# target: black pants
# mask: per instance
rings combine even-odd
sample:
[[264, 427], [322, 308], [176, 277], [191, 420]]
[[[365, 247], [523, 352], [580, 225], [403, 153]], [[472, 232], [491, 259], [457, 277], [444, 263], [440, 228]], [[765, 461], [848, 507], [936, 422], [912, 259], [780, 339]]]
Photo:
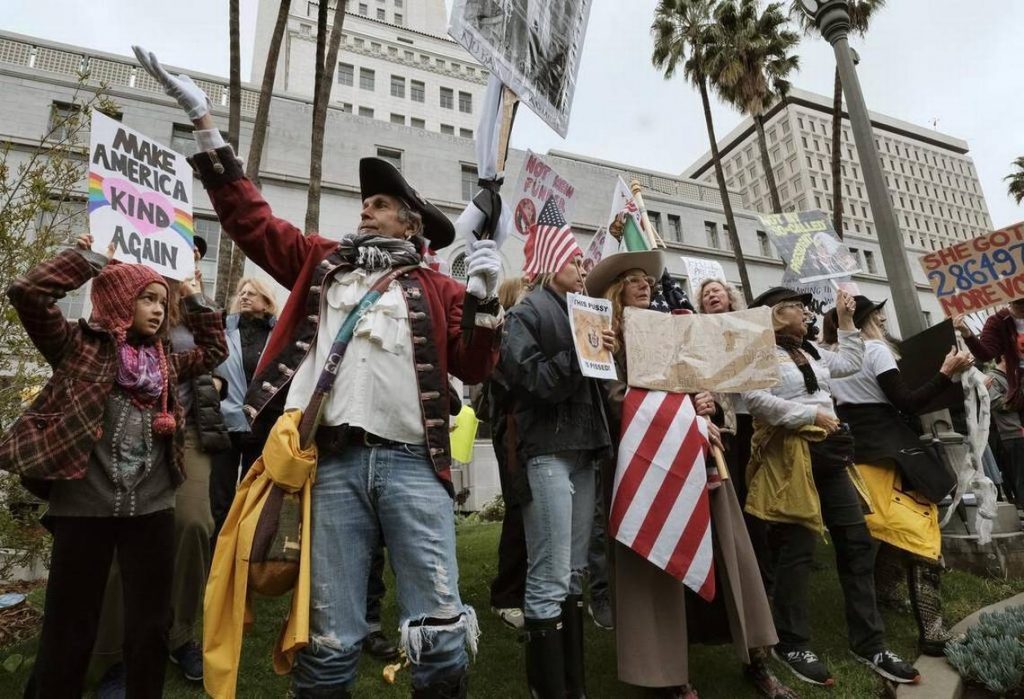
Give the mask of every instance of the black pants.
[[[862, 655], [870, 655], [884, 649], [884, 626], [876, 604], [874, 582], [874, 565], [876, 545], [865, 524], [857, 494], [845, 470], [834, 468], [814, 468], [813, 475], [819, 494], [823, 516], [834, 550], [839, 580], [843, 591], [845, 612], [850, 648]], [[775, 563], [773, 610], [780, 651], [807, 650], [810, 645], [810, 631], [808, 589], [815, 549], [819, 536], [809, 528], [794, 524], [768, 523], [767, 534]]]
[[212, 541], [214, 545], [229, 511], [236, 492], [238, 483], [243, 479], [254, 462], [262, 453], [267, 433], [262, 430], [258, 432], [230, 432], [231, 449], [213, 454], [211, 458], [211, 471], [209, 480], [211, 513], [214, 521]]
[[386, 588], [383, 578], [383, 574], [385, 562], [384, 548], [383, 543], [377, 547], [371, 560], [366, 593], [366, 620], [371, 632], [381, 630], [381, 616], [382, 602], [386, 592]]
[[174, 535], [174, 514], [172, 509], [153, 514], [128, 518], [88, 517], [54, 517], [51, 563], [46, 593], [42, 634], [33, 673], [25, 692], [25, 697], [58, 698], [82, 696], [84, 679], [97, 633], [102, 602], [112, 560], [116, 552], [123, 586], [124, 610], [124, 656], [127, 696], [135, 698], [161, 698], [168, 653], [168, 636], [171, 623], [171, 585], [173, 577]]
[[493, 432], [492, 441], [499, 465], [498, 469], [501, 489], [505, 503], [505, 509], [498, 547], [498, 569], [490, 588], [490, 605], [496, 609], [513, 608], [522, 608], [524, 604], [525, 584], [527, 569], [527, 556], [525, 536], [521, 507], [513, 495], [512, 477], [507, 470], [507, 462], [504, 440], [504, 429], [499, 425], [492, 428]]

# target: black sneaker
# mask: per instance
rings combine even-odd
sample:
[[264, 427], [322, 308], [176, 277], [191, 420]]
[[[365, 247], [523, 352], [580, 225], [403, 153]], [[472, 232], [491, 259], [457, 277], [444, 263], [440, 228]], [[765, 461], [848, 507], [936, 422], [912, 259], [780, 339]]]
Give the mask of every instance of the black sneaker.
[[590, 616], [597, 627], [606, 630], [610, 630], [614, 628], [611, 606], [608, 600], [603, 598], [595, 598], [591, 599], [588, 609]]
[[125, 699], [126, 695], [126, 677], [124, 664], [119, 662], [107, 669], [97, 686], [95, 692], [96, 699]]
[[920, 680], [920, 672], [910, 664], [906, 662], [890, 650], [883, 650], [868, 657], [862, 656], [858, 653], [851, 651], [854, 657], [860, 662], [868, 666], [881, 676], [891, 681], [898, 683], [917, 684]]
[[379, 660], [387, 661], [397, 659], [399, 655], [398, 648], [386, 638], [382, 631], [378, 630], [370, 633], [364, 638], [362, 646], [365, 651], [373, 657]]
[[834, 685], [835, 681], [825, 665], [811, 650], [780, 651], [773, 648], [774, 657], [784, 663], [798, 679], [811, 684], [830, 687]]
[[202, 651], [198, 643], [194, 641], [189, 641], [179, 647], [171, 652], [170, 657], [171, 662], [179, 666], [183, 675], [186, 680], [194, 682], [203, 682], [203, 656]]

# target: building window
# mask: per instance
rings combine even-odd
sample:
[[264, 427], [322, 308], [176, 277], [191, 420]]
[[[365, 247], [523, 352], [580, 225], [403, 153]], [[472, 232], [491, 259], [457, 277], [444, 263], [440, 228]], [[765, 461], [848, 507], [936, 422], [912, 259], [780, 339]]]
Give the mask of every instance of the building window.
[[442, 123], [440, 126], [440, 132], [443, 134], [454, 135], [454, 126]]
[[461, 138], [469, 139], [473, 139], [473, 129], [461, 128], [460, 127], [459, 134]]
[[378, 147], [376, 153], [377, 157], [388, 162], [401, 172], [402, 169], [402, 151], [394, 149], [382, 147]]
[[661, 216], [659, 212], [652, 211], [648, 211], [648, 217], [651, 225], [657, 233], [661, 228]]
[[771, 257], [771, 246], [766, 232], [762, 231], [757, 231], [756, 233], [758, 241], [760, 254], [765, 257]]
[[208, 247], [206, 256], [198, 263], [203, 279], [203, 291], [206, 296], [213, 298], [216, 292], [217, 268], [221, 230], [219, 222], [216, 218], [204, 218], [197, 216], [193, 219], [195, 233], [205, 239]]
[[865, 263], [866, 271], [871, 274], [877, 274], [877, 268], [875, 260], [873, 251], [865, 250], [864, 253], [864, 259]]
[[375, 53], [380, 53], [382, 48], [381, 44], [377, 42], [371, 42], [371, 50]]
[[415, 128], [425, 129], [425, 121], [424, 119], [412, 117], [410, 120], [410, 125]]
[[478, 181], [479, 177], [477, 168], [473, 165], [461, 164], [461, 176], [462, 198], [465, 201], [471, 201], [476, 192], [479, 188]]
[[390, 122], [393, 124], [405, 125], [405, 116], [401, 114], [391, 113], [390, 118]]
[[341, 103], [340, 108], [342, 112], [348, 113], [352, 113], [353, 109], [353, 105], [350, 103]]
[[358, 14], [362, 16], [368, 16], [368, 5], [365, 3], [359, 3], [358, 8]]
[[373, 70], [365, 68], [360, 68], [360, 88], [366, 90], [371, 91], [375, 91], [375, 73]]
[[394, 13], [394, 24], [400, 26], [404, 26], [404, 16], [400, 13]]
[[405, 96], [405, 78], [400, 76], [392, 75], [391, 78], [391, 97], [404, 98]]
[[378, 8], [376, 11], [376, 18], [381, 21], [385, 21], [386, 17], [385, 10], [382, 8]]
[[720, 248], [721, 246], [717, 224], [713, 222], [705, 221], [705, 230], [708, 246], [714, 248]]
[[402, 8], [404, 4], [403, 5], [403, 0], [394, 0], [394, 6], [397, 8]]
[[[83, 119], [80, 105], [76, 104], [57, 102], [53, 102], [51, 106], [50, 118], [47, 132], [51, 140], [62, 141], [69, 139], [72, 135], [76, 135], [80, 144], [88, 144], [90, 140], [90, 129], [87, 117]], [[117, 120], [120, 120], [120, 116], [116, 116]]]
[[421, 103], [425, 102], [425, 84], [420, 81], [412, 80], [410, 83], [410, 97], [412, 101]]
[[343, 63], [338, 63], [337, 82], [338, 84], [346, 86], [354, 86], [354, 65]]
[[435, 61], [435, 66], [439, 69], [444, 70], [446, 65], [446, 61], [440, 58], [436, 58]]
[[[170, 145], [171, 149], [186, 156], [191, 156], [197, 152], [197, 147], [194, 135], [194, 127], [191, 125], [175, 124], [172, 127], [172, 132]], [[228, 140], [228, 135], [226, 131], [221, 131], [221, 135], [226, 143]]]
[[459, 91], [459, 111], [463, 113], [472, 114], [472, 95], [469, 93]]
[[358, 107], [358, 115], [362, 117], [373, 118], [374, 116], [374, 111], [372, 108], [364, 107]]
[[454, 89], [442, 87], [440, 90], [440, 107], [447, 109], [454, 109]]
[[683, 242], [683, 237], [681, 223], [681, 218], [677, 215], [669, 214], [667, 215], [668, 227], [668, 234], [672, 240], [679, 242]]

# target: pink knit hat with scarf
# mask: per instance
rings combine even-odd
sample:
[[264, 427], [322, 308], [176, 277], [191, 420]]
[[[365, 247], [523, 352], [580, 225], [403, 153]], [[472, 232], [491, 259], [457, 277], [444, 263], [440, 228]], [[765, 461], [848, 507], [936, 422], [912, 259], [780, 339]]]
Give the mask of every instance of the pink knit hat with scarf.
[[[150, 284], [159, 283], [167, 290], [167, 283], [157, 272], [143, 265], [122, 263], [110, 261], [92, 281], [91, 297], [93, 306], [90, 321], [108, 331], [114, 336], [117, 347], [119, 364], [123, 364], [130, 359], [137, 359], [139, 352], [129, 346], [126, 341], [127, 333], [134, 321], [136, 299]], [[168, 379], [167, 363], [162, 344], [159, 340], [155, 344], [153, 350], [159, 363], [160, 379], [162, 383], [160, 395], [160, 412], [154, 417], [152, 426], [155, 433], [166, 437], [174, 433], [176, 425], [174, 417], [167, 411]], [[138, 407], [149, 407], [133, 396], [132, 400]], [[123, 368], [119, 365], [119, 380]]]

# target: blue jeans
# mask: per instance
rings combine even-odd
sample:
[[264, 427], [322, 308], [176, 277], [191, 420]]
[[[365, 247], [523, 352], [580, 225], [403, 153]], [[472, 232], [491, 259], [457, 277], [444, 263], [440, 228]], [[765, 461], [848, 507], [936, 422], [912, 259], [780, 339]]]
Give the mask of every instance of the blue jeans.
[[527, 548], [528, 564], [525, 594], [524, 615], [532, 619], [550, 619], [560, 616], [562, 604], [569, 594], [581, 594], [583, 581], [586, 571], [588, 548], [594, 513], [596, 463], [591, 452], [572, 451], [539, 456], [528, 460], [526, 466], [532, 498], [522, 509]]
[[458, 586], [453, 504], [434, 471], [423, 446], [372, 447], [346, 446], [342, 453], [322, 456], [318, 464], [312, 504], [310, 643], [299, 655], [293, 671], [293, 685], [297, 689], [350, 687], [354, 682], [363, 639], [367, 636], [366, 597], [371, 561], [383, 533], [395, 577], [400, 619], [401, 645], [412, 663], [411, 674], [414, 687], [423, 687], [450, 676], [463, 673], [468, 665], [467, 643], [474, 652], [478, 632], [475, 611], [461, 602]]

